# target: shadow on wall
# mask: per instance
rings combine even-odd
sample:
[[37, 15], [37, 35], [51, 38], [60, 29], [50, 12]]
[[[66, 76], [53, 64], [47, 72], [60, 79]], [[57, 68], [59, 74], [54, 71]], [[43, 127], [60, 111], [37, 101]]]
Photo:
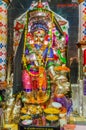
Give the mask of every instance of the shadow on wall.
[[77, 83], [78, 77], [78, 64], [77, 57], [74, 57], [70, 59], [70, 83], [72, 84]]

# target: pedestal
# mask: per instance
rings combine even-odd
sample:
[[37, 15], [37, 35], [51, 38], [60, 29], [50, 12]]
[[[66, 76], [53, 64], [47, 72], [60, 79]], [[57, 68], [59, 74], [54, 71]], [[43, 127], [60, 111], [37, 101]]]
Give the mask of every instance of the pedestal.
[[58, 122], [57, 126], [40, 126], [28, 125], [24, 125], [20, 122], [18, 126], [18, 130], [60, 130], [60, 124]]

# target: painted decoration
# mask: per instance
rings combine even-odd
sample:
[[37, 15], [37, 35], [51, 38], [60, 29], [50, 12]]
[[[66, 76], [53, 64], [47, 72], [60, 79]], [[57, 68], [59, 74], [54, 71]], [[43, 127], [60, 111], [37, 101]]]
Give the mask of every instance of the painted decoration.
[[7, 4], [1, 0], [0, 1], [0, 82], [4, 82], [6, 78], [6, 54], [7, 40]]
[[86, 1], [82, 1], [79, 5], [79, 28], [78, 41], [81, 42], [81, 41], [86, 42]]

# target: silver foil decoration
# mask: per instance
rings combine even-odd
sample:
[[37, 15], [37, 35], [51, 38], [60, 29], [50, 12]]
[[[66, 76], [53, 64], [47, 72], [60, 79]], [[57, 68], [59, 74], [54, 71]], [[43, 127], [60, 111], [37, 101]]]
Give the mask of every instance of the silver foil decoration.
[[79, 115], [82, 116], [83, 116], [83, 80], [79, 80], [79, 100], [78, 98], [79, 102]]
[[84, 78], [83, 81], [83, 116], [86, 117], [86, 78]]
[[71, 84], [72, 97], [73, 111], [74, 113], [79, 114], [79, 85], [77, 84]]

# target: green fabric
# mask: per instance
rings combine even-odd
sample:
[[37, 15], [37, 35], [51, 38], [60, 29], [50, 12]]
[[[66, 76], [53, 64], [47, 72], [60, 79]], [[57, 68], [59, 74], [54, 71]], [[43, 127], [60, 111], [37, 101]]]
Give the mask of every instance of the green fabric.
[[0, 96], [0, 103], [2, 100], [2, 96]]
[[54, 66], [54, 63], [52, 61], [47, 64], [47, 68], [51, 67], [49, 66]]
[[57, 51], [57, 55], [58, 54], [61, 61], [65, 64], [66, 64], [66, 58], [65, 58], [61, 56], [61, 52], [59, 48]]
[[28, 65], [27, 68], [28, 72], [30, 70], [31, 66], [32, 65]]

